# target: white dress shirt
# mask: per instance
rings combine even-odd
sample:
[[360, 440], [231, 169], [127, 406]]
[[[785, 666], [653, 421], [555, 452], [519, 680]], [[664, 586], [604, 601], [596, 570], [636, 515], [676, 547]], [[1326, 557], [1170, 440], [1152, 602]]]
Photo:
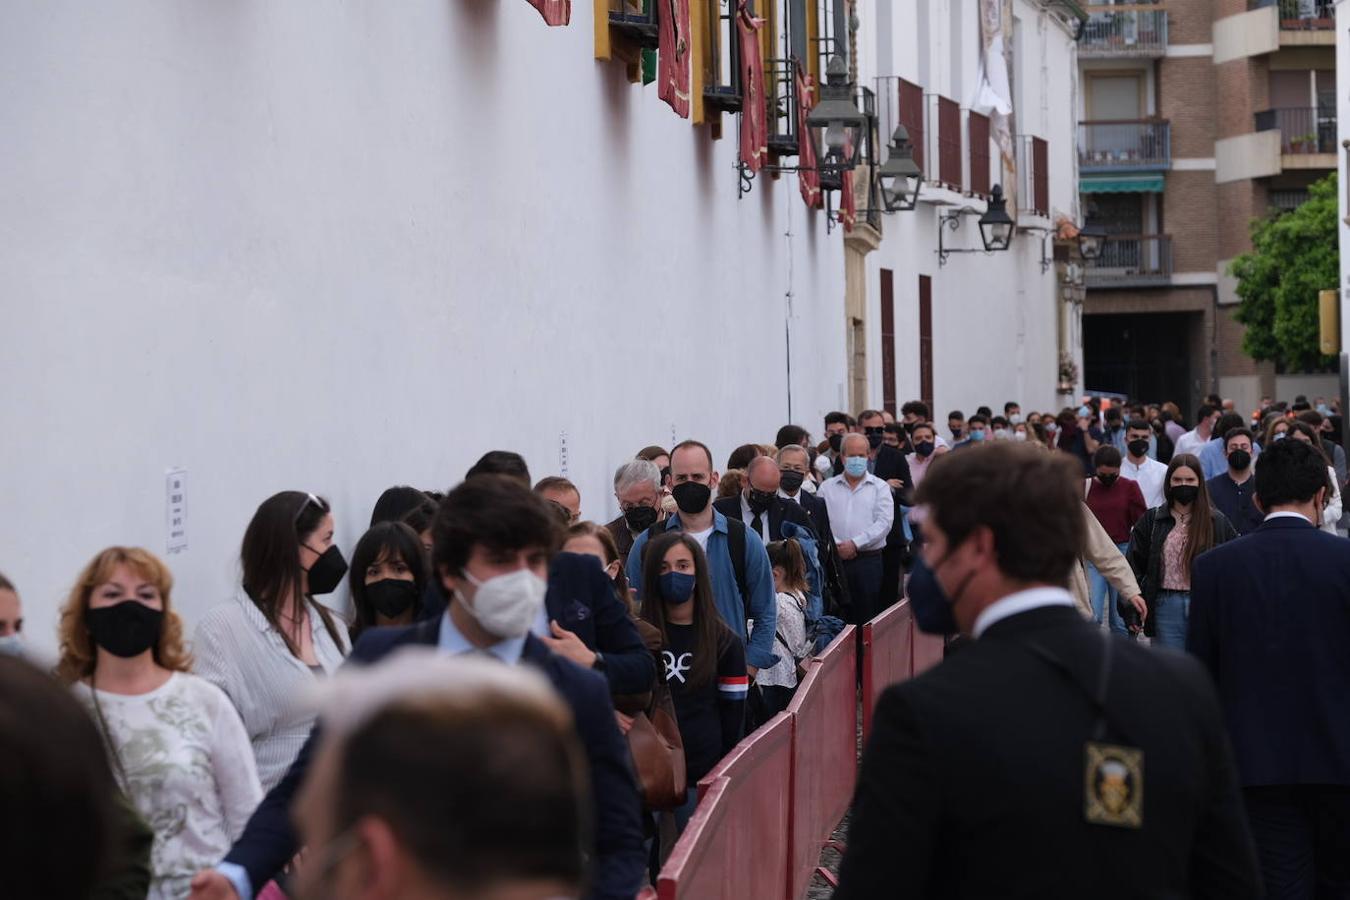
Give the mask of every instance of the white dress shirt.
[[857, 551], [865, 552], [883, 549], [894, 519], [894, 502], [890, 485], [869, 472], [855, 487], [849, 484], [844, 474], [828, 479], [820, 488], [818, 495], [826, 502], [833, 532], [837, 542], [852, 541]]
[[1120, 469], [1121, 476], [1135, 481], [1139, 486], [1146, 504], [1150, 509], [1164, 504], [1164, 483], [1168, 466], [1146, 456], [1142, 464], [1136, 466], [1127, 454], [1123, 459]]
[[1209, 440], [1199, 435], [1196, 430], [1193, 429], [1184, 433], [1180, 438], [1175, 441], [1174, 448], [1174, 457], [1186, 453], [1193, 454], [1197, 454], [1202, 446]]
[[972, 637], [978, 639], [986, 630], [997, 622], [1030, 610], [1050, 606], [1064, 606], [1074, 608], [1076, 604], [1071, 594], [1065, 589], [1049, 586], [1033, 588], [1007, 595], [986, 607], [977, 617], [972, 628]]

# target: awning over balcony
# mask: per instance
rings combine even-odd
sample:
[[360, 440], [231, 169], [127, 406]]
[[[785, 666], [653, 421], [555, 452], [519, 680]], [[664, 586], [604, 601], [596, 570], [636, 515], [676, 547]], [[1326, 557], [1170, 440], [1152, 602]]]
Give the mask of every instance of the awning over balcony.
[[1080, 193], [1119, 193], [1144, 192], [1161, 193], [1164, 188], [1164, 176], [1160, 174], [1137, 174], [1133, 175], [1111, 175], [1084, 177], [1080, 178]]

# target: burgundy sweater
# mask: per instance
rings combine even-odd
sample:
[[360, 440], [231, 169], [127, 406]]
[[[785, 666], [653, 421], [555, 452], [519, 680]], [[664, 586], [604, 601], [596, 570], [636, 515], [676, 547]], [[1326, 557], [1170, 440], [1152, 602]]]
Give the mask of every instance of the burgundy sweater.
[[1091, 486], [1086, 499], [1087, 504], [1114, 543], [1123, 544], [1129, 542], [1131, 530], [1148, 509], [1141, 491], [1136, 481], [1120, 476], [1110, 488], [1105, 487], [1095, 477], [1090, 480]]

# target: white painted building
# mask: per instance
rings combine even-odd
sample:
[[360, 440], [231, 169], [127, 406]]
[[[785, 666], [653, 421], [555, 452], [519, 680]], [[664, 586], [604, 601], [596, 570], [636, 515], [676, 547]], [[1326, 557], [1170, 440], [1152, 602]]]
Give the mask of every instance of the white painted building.
[[1345, 374], [1350, 354], [1350, 196], [1347, 192], [1350, 186], [1350, 84], [1338, 77], [1340, 72], [1350, 73], [1350, 0], [1336, 0], [1335, 19], [1335, 44], [1337, 80], [1336, 97], [1338, 131], [1337, 152], [1337, 166], [1339, 201], [1340, 321], [1341, 366], [1342, 374], [1339, 393], [1343, 411], [1350, 405]]
[[[1001, 412], [1005, 401], [1018, 401], [1024, 410], [1057, 410], [1081, 389], [1081, 304], [1065, 301], [1064, 271], [1053, 265], [1055, 224], [1062, 220], [1079, 224], [1075, 138], [1077, 72], [1072, 3], [1008, 0], [1002, 36], [1007, 51], [1014, 165], [1004, 165], [996, 140], [997, 123], [981, 128], [980, 108], [982, 43], [980, 4], [972, 0], [917, 0], [904, 3], [860, 4], [860, 83], [875, 87], [883, 141], [899, 119], [907, 126], [926, 173], [916, 210], [881, 216], [882, 236], [877, 249], [865, 255], [865, 307], [850, 286], [850, 297], [865, 320], [871, 402], [882, 403], [888, 341], [895, 340], [895, 400], [929, 398], [944, 432], [947, 412], [959, 408], [969, 415], [981, 404]], [[940, 224], [963, 209], [958, 229], [940, 232], [944, 248], [982, 248], [977, 221], [993, 184], [1003, 184], [1019, 227], [1009, 251], [991, 254], [955, 253], [942, 265], [938, 255]], [[1068, 392], [1060, 393], [1062, 350], [1073, 365]], [[850, 240], [849, 254], [867, 249], [863, 240]]]
[[[108, 544], [133, 544], [166, 553], [166, 472], [186, 470], [186, 550], [167, 557], [177, 579], [175, 601], [190, 623], [236, 589], [240, 537], [258, 502], [280, 489], [312, 490], [335, 503], [339, 543], [349, 555], [382, 488], [401, 483], [444, 489], [488, 448], [520, 450], [536, 476], [564, 472], [581, 486], [585, 516], [603, 520], [616, 511], [608, 490], [614, 467], [645, 445], [696, 436], [710, 442], [719, 462], [742, 440], [768, 440], [790, 416], [817, 430], [823, 413], [846, 403], [842, 234], [802, 204], [795, 175], [763, 180], [739, 200], [734, 117], [721, 140], [673, 114], [652, 86], [630, 84], [622, 62], [598, 62], [591, 4], [575, 2], [569, 27], [549, 28], [524, 0], [324, 3], [320, 0], [98, 4], [53, 0], [1, 8], [0, 179], [0, 567], [21, 589], [32, 643], [53, 650], [57, 609], [85, 561]], [[928, 244], [894, 263], [908, 289], [920, 267], [939, 279], [940, 335], [974, 325], [969, 360], [939, 359], [939, 396], [945, 404], [1003, 398], [1004, 385], [1044, 404], [1052, 398], [1053, 344], [1038, 310], [1052, 301], [1028, 238], [1005, 260], [965, 257], [939, 274], [931, 251], [933, 207], [894, 229]], [[1006, 356], [1024, 373], [1016, 386], [990, 366]], [[1026, 40], [1060, 42], [1031, 21]], [[906, 368], [900, 393], [914, 393], [915, 374]], [[790, 381], [784, 325], [791, 325]]]

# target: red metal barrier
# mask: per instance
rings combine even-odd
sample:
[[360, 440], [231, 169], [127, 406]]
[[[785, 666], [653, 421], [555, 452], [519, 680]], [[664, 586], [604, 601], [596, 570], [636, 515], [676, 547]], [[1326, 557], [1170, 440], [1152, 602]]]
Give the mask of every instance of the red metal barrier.
[[[791, 823], [788, 833], [790, 850], [788, 898], [804, 898], [822, 849], [849, 808], [856, 780], [857, 754], [857, 639], [855, 626], [846, 627], [816, 660], [789, 705], [787, 714], [793, 717], [791, 782]], [[779, 896], [764, 890], [756, 890], [754, 897]]]
[[862, 706], [862, 725], [864, 741], [870, 733], [871, 722], [878, 696], [890, 685], [908, 679], [913, 673], [914, 660], [913, 655], [916, 632], [909, 600], [902, 600], [863, 626]]
[[941, 662], [944, 658], [945, 640], [942, 636], [925, 634], [920, 631], [915, 625], [912, 631], [913, 653], [913, 660], [912, 675], [917, 675]]
[[739, 744], [699, 784], [700, 800], [695, 813], [658, 877], [657, 890], [659, 900], [730, 898], [786, 898], [791, 834], [791, 791], [784, 789], [791, 781], [793, 721], [789, 713], [781, 713]]

